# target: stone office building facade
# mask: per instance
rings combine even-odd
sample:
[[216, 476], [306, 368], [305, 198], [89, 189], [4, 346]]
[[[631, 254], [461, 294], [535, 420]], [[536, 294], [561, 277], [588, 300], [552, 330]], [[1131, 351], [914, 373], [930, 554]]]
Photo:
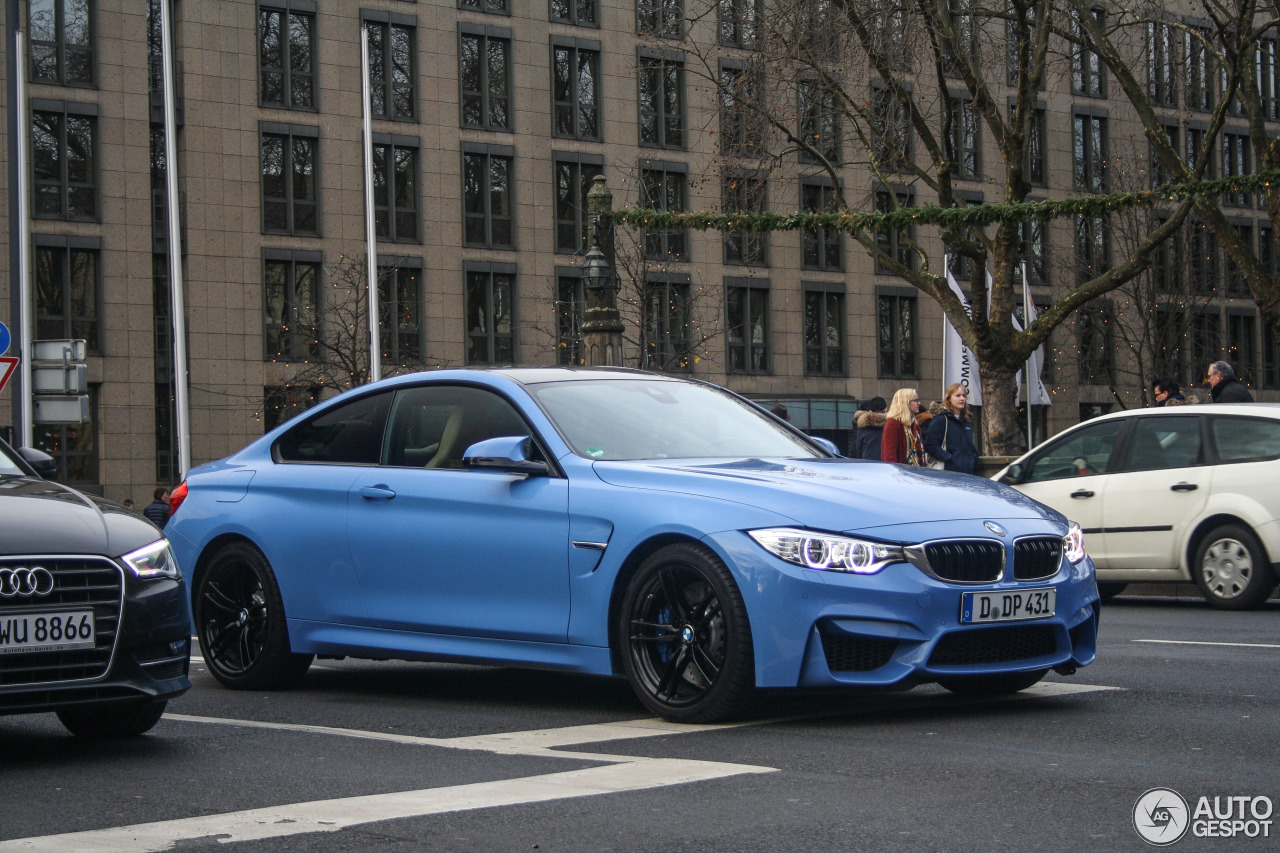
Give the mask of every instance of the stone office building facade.
[[[225, 456], [322, 395], [345, 347], [356, 349], [365, 248], [361, 27], [369, 33], [383, 362], [402, 369], [507, 363], [572, 363], [577, 356], [586, 185], [603, 173], [619, 206], [638, 204], [702, 210], [739, 205], [748, 194], [778, 212], [824, 207], [831, 182], [792, 156], [761, 182], [725, 167], [716, 73], [732, 73], [742, 52], [741, 29], [721, 23], [749, 18], [748, 0], [723, 0], [695, 15], [694, 0], [341, 0], [187, 0], [176, 4], [178, 155], [193, 462]], [[37, 426], [36, 441], [57, 456], [62, 480], [142, 504], [153, 485], [177, 483], [169, 309], [158, 0], [23, 0], [18, 24], [28, 33], [28, 114], [18, 119], [31, 153], [31, 259], [37, 336], [87, 339], [92, 419], [81, 427]], [[940, 397], [942, 317], [936, 305], [875, 265], [854, 240], [840, 235], [794, 232], [760, 235], [673, 230], [636, 238], [643, 265], [619, 250], [618, 273], [637, 281], [628, 344], [634, 364], [707, 378], [766, 401], [786, 399], [800, 425], [843, 440], [857, 400], [916, 385], [925, 399]], [[1146, 145], [1126, 109], [1103, 90], [1080, 90], [1066, 70], [1052, 73], [1044, 97], [1037, 181], [1041, 197], [1068, 196], [1088, 154], [1146, 162]], [[1138, 403], [1145, 377], [1127, 376], [1114, 322], [1124, 307], [1112, 299], [1055, 334], [1046, 371], [1055, 406], [1038, 412], [1040, 431], [1053, 432], [1099, 410]], [[1239, 361], [1262, 399], [1280, 385], [1275, 343], [1247, 296], [1214, 289], [1187, 367], [1226, 352]], [[1060, 222], [1033, 240], [1036, 300], [1054, 299], [1048, 268], [1076, 263], [1076, 232]], [[999, 196], [998, 161], [978, 134], [967, 141], [973, 173], [961, 176], [974, 200]], [[13, 223], [4, 208], [1, 287], [9, 287]], [[1241, 209], [1242, 226], [1264, 241], [1270, 225], [1260, 211]], [[875, 190], [851, 156], [847, 180], [875, 204]], [[717, 71], [710, 73], [691, 41], [716, 47]], [[1169, 115], [1192, 135], [1199, 117], [1183, 108]], [[5, 123], [5, 172], [14, 149]]]

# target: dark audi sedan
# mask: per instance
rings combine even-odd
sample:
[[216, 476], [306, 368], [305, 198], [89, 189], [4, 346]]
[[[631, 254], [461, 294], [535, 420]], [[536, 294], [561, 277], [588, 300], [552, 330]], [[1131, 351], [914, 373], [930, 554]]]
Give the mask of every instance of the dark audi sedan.
[[0, 715], [54, 711], [70, 732], [87, 737], [131, 736], [148, 731], [161, 717], [168, 701], [189, 689], [190, 615], [184, 583], [167, 541], [152, 523], [120, 506], [41, 478], [24, 457], [0, 440]]

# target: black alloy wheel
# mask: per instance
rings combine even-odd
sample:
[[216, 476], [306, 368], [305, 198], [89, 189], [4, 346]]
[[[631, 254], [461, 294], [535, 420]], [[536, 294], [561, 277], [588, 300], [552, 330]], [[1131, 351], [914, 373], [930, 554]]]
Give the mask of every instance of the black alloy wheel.
[[638, 697], [653, 712], [672, 722], [702, 723], [725, 719], [746, 712], [754, 689], [754, 661], [751, 632], [743, 599], [727, 568], [710, 550], [690, 542], [663, 547], [645, 560], [630, 581], [623, 597], [618, 628], [618, 639], [627, 676]]
[[235, 542], [219, 550], [201, 577], [195, 602], [195, 619], [201, 652], [211, 674], [225, 686], [237, 689], [265, 689], [293, 686], [304, 675], [312, 660], [312, 655], [293, 654], [290, 649], [281, 595], [268, 561], [257, 548], [246, 542]]

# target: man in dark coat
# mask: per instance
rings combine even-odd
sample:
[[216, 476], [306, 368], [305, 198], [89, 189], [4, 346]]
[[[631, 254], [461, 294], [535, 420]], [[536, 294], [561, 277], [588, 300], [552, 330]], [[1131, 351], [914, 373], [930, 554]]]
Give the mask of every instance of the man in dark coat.
[[143, 515], [159, 527], [163, 528], [169, 517], [169, 507], [167, 502], [169, 497], [169, 490], [161, 486], [154, 490], [152, 502], [142, 509]]
[[1185, 402], [1185, 397], [1181, 392], [1178, 383], [1170, 377], [1161, 377], [1153, 381], [1152, 386], [1155, 407], [1163, 407], [1167, 405]]
[[1233, 368], [1227, 361], [1217, 361], [1210, 365], [1207, 378], [1211, 388], [1212, 403], [1253, 403], [1254, 399], [1244, 384], [1237, 379]]
[[864, 401], [860, 406], [860, 411], [854, 416], [854, 425], [856, 429], [851, 457], [876, 461], [881, 460], [881, 452], [883, 429], [886, 419], [885, 413], [887, 404], [884, 398], [877, 396]]

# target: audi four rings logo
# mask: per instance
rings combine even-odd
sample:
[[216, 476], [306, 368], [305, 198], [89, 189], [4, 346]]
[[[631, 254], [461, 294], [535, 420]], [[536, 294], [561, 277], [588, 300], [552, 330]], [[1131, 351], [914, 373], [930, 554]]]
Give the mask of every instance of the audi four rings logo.
[[12, 569], [0, 569], [0, 598], [11, 598], [49, 595], [54, 589], [55, 583], [52, 573], [43, 567], [21, 568]]

